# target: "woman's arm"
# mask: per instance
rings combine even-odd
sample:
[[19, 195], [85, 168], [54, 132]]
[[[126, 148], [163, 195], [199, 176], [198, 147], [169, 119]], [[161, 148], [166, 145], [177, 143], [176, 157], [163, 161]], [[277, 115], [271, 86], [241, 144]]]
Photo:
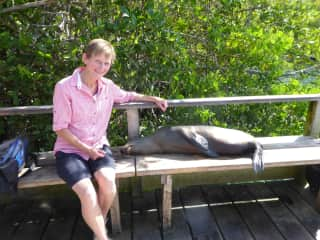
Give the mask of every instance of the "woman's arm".
[[97, 149], [86, 144], [81, 141], [75, 136], [67, 129], [62, 129], [55, 132], [60, 137], [62, 138], [70, 144], [81, 150], [89, 155], [90, 159], [94, 160], [100, 157], [103, 157], [105, 153], [104, 152], [103, 150]]
[[135, 93], [134, 99], [132, 100], [137, 101], [141, 101], [152, 102], [156, 104], [162, 111], [166, 111], [166, 110], [168, 106], [167, 100], [159, 97], [154, 96], [150, 96], [141, 94]]

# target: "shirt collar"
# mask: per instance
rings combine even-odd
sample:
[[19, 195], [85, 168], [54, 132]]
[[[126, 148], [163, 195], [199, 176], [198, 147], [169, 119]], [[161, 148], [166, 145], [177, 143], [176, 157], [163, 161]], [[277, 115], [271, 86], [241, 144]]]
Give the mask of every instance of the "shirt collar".
[[[77, 67], [79, 68], [75, 69], [72, 75], [72, 82], [71, 80], [72, 85], [77, 87], [78, 90], [82, 89], [83, 85], [82, 80], [81, 82], [80, 72], [85, 68], [83, 67]], [[100, 93], [104, 85], [106, 85], [108, 80], [106, 78], [102, 78], [98, 80], [98, 93]]]
[[80, 73], [83, 69], [83, 67], [78, 67], [80, 68], [75, 69], [71, 77], [71, 82], [72, 86], [76, 86], [78, 88], [76, 89], [80, 89], [82, 88], [82, 84], [80, 76]]
[[77, 84], [76, 82], [77, 85], [76, 85], [78, 89], [81, 89], [83, 84], [81, 80], [80, 71], [76, 73]]

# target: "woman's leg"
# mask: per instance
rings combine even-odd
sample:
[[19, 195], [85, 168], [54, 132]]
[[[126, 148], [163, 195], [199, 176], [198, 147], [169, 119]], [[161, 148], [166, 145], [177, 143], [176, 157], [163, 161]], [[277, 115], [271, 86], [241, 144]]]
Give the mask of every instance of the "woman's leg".
[[107, 214], [111, 206], [113, 201], [116, 194], [115, 173], [115, 169], [110, 167], [105, 167], [96, 171], [94, 174], [98, 187], [98, 201], [102, 214], [104, 217], [105, 220], [107, 215]]
[[98, 197], [96, 191], [92, 182], [89, 178], [85, 178], [73, 185], [72, 189], [76, 193], [80, 200], [81, 206], [81, 210], [83, 218], [87, 224], [92, 230], [97, 238], [97, 239], [102, 240], [106, 240], [108, 239], [106, 231], [105, 224], [104, 216], [99, 204]]
[[[91, 180], [92, 175], [91, 166], [88, 161], [85, 160], [80, 156], [76, 154], [72, 153], [57, 152], [55, 156], [56, 156], [56, 165], [58, 174], [72, 189], [76, 193], [80, 200], [81, 205], [81, 209], [82, 215], [84, 220], [98, 238], [100, 240], [108, 240], [105, 227], [104, 215], [102, 213], [99, 202], [97, 192]], [[100, 162], [101, 165], [103, 162], [97, 160], [96, 165]]]

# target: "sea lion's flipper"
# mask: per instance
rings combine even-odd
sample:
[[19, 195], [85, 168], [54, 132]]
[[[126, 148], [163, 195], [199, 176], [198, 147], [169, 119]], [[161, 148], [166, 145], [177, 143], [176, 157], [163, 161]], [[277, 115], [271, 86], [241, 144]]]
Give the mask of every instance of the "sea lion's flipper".
[[209, 148], [208, 140], [200, 134], [193, 132], [187, 137], [190, 143], [198, 148], [200, 152], [210, 157], [217, 158], [215, 157], [219, 157], [219, 156], [214, 150]]
[[261, 144], [259, 143], [255, 143], [256, 147], [255, 152], [254, 152], [252, 157], [253, 165], [254, 172], [257, 173], [262, 172], [264, 169], [263, 152], [263, 148]]

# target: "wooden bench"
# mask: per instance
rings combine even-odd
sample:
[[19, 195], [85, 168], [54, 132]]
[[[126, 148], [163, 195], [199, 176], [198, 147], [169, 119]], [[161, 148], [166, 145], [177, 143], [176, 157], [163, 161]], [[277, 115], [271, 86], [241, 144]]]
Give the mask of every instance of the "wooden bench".
[[[150, 176], [157, 175], [161, 176], [162, 192], [162, 221], [164, 229], [170, 228], [171, 224], [172, 194], [172, 183], [173, 185], [172, 175], [178, 174], [197, 173], [238, 170], [243, 169], [252, 169], [252, 160], [249, 158], [229, 158], [225, 157], [217, 159], [204, 158], [203, 156], [170, 154], [168, 155], [136, 156], [136, 172], [137, 176]], [[264, 153], [264, 160], [265, 168], [283, 167], [316, 164], [320, 164], [320, 139], [316, 139], [311, 137], [299, 136], [287, 136], [283, 137], [276, 137], [258, 138], [265, 148]]]
[[[163, 185], [162, 200], [162, 220], [164, 228], [169, 228], [171, 224], [172, 181], [172, 175], [202, 172], [211, 172], [244, 169], [252, 169], [252, 162], [250, 158], [227, 158], [211, 159], [198, 155], [167, 154], [169, 155], [159, 154], [160, 155], [140, 156], [133, 157], [127, 156], [117, 160], [116, 167], [116, 175], [117, 179], [138, 176], [152, 176], [157, 175], [161, 176], [161, 184]], [[320, 139], [303, 136], [284, 136], [280, 137], [275, 137], [257, 138], [264, 145], [264, 160], [266, 168], [314, 164], [320, 164]], [[65, 184], [57, 175], [55, 170], [53, 152], [39, 153], [37, 167], [31, 174], [27, 174], [20, 178], [18, 188], [24, 188], [40, 187], [50, 185]], [[121, 232], [120, 210], [119, 199], [117, 194], [112, 207], [111, 212], [112, 230], [115, 232]]]
[[[320, 163], [320, 148], [318, 136], [320, 131], [320, 106], [319, 102], [320, 98], [320, 94], [309, 94], [307, 95], [290, 95], [235, 97], [173, 100], [169, 100], [169, 107], [180, 107], [237, 104], [264, 103], [289, 102], [305, 101], [310, 102], [308, 120], [306, 126], [305, 136], [287, 136], [258, 138], [265, 148], [264, 153], [265, 168], [285, 167]], [[117, 179], [133, 177], [160, 176], [163, 189], [162, 217], [163, 227], [168, 229], [171, 225], [171, 198], [173, 182], [173, 175], [193, 173], [213, 172], [246, 169], [252, 169], [252, 163], [250, 158], [230, 158], [208, 159], [202, 156], [192, 155], [183, 155], [171, 154], [169, 155], [161, 155], [122, 157], [117, 160], [116, 169], [116, 175]], [[39, 153], [39, 169], [21, 178], [19, 182], [19, 188], [26, 188], [59, 184], [63, 184], [62, 180], [56, 175], [54, 166], [52, 164], [53, 157], [51, 153]], [[139, 116], [138, 109], [153, 108], [154, 105], [147, 103], [128, 103], [114, 106], [117, 109], [123, 109], [127, 111], [128, 131], [128, 138], [131, 139], [139, 136]], [[0, 108], [0, 116], [52, 113], [52, 106], [43, 106], [35, 107], [24, 107]], [[111, 215], [112, 227], [114, 232], [121, 232], [121, 227], [119, 199], [117, 195], [113, 204], [111, 211]]]
[[[54, 185], [65, 184], [65, 182], [57, 175], [54, 161], [55, 161], [53, 152], [51, 150], [50, 152], [37, 153], [37, 165], [33, 170], [28, 172], [19, 178], [18, 189], [30, 188], [47, 186]], [[120, 159], [116, 159], [116, 180], [118, 186], [119, 184], [119, 179], [132, 177], [136, 175], [135, 166], [135, 162], [134, 157], [124, 157]], [[121, 232], [120, 210], [118, 193], [117, 193], [110, 211], [112, 227], [112, 232]], [[24, 172], [24, 170], [21, 171]]]

